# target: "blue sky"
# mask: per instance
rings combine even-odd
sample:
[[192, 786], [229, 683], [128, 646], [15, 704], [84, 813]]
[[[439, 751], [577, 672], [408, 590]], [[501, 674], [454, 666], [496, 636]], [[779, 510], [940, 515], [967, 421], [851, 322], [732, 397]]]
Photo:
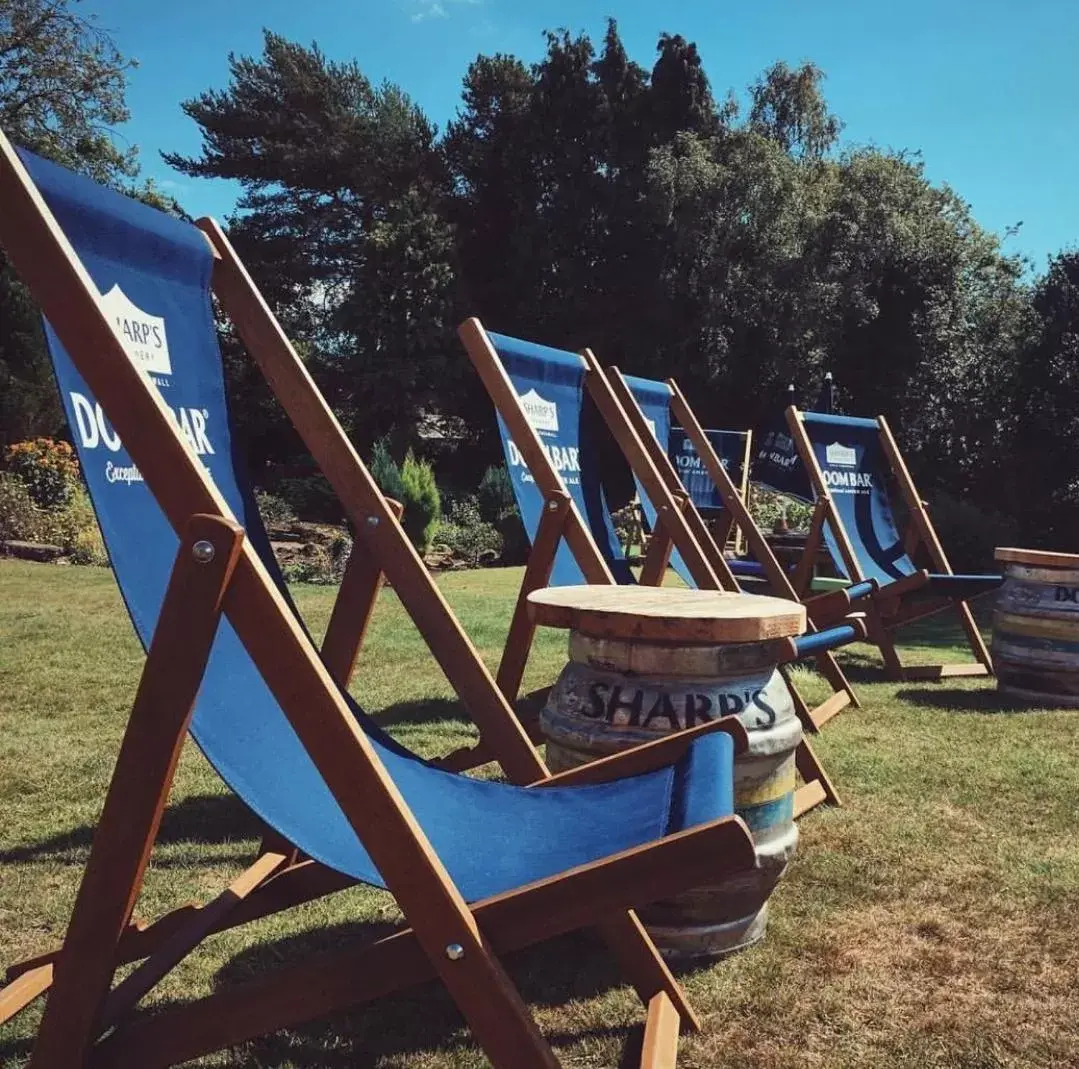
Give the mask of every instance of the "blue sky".
[[318, 42], [331, 58], [355, 58], [370, 79], [400, 84], [441, 127], [457, 112], [462, 74], [477, 53], [503, 51], [534, 62], [543, 52], [543, 29], [563, 27], [601, 39], [608, 14], [616, 18], [631, 57], [650, 67], [657, 37], [665, 30], [697, 41], [717, 97], [732, 88], [744, 99], [745, 88], [770, 62], [813, 60], [826, 71], [828, 102], [845, 123], [844, 141], [922, 151], [930, 178], [947, 182], [970, 203], [981, 224], [997, 232], [1022, 221], [1022, 229], [1004, 247], [1030, 256], [1040, 271], [1048, 255], [1079, 240], [1079, 2], [1065, 0], [907, 0], [903, 4], [855, 0], [689, 0], [677, 4], [624, 0], [194, 0], [83, 0], [124, 51], [141, 62], [128, 91], [133, 117], [122, 136], [140, 147], [144, 172], [168, 187], [193, 214], [227, 215], [236, 193], [227, 182], [195, 181], [176, 175], [160, 161], [159, 150], [198, 152], [198, 131], [178, 105], [203, 90], [227, 85], [227, 53], [259, 54], [263, 26], [303, 43]]

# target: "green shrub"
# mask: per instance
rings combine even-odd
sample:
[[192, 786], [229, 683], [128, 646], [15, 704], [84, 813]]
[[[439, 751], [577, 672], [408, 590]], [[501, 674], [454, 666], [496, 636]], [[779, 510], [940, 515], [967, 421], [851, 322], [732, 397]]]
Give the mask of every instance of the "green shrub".
[[470, 496], [451, 503], [447, 518], [439, 522], [434, 533], [433, 542], [436, 547], [444, 546], [453, 556], [474, 567], [488, 559], [497, 559], [503, 548], [503, 539], [494, 525], [484, 520], [476, 497]]
[[940, 492], [927, 509], [953, 570], [960, 573], [994, 572], [1000, 569], [994, 562], [994, 547], [1012, 545], [1021, 540], [1017, 520], [996, 513], [986, 511], [967, 501]]
[[286, 504], [299, 519], [311, 522], [332, 523], [340, 523], [343, 517], [343, 511], [340, 502], [329, 483], [323, 475], [317, 473], [306, 476], [280, 479], [274, 491]]
[[807, 531], [810, 525], [813, 509], [812, 505], [794, 498], [763, 489], [755, 485], [751, 487], [749, 498], [749, 511], [762, 531], [767, 534], [773, 531], [780, 520], [785, 519], [788, 529], [792, 531]]
[[404, 492], [400, 468], [390, 453], [387, 441], [384, 437], [375, 442], [372, 448], [371, 458], [369, 468], [372, 476], [384, 495], [397, 501], [403, 502]]
[[482, 520], [495, 525], [507, 514], [517, 513], [517, 506], [510, 476], [504, 464], [487, 468], [480, 482], [477, 493], [477, 502]]
[[296, 522], [297, 516], [290, 503], [282, 496], [263, 490], [256, 490], [254, 494], [257, 506], [264, 523], [268, 526], [286, 527]]
[[420, 552], [426, 552], [429, 548], [441, 515], [441, 501], [433, 470], [429, 462], [417, 459], [410, 449], [400, 469], [401, 501], [404, 506], [402, 524], [410, 539]]
[[80, 484], [78, 461], [70, 444], [48, 438], [38, 438], [9, 445], [4, 454], [4, 467], [22, 481], [36, 505], [46, 509], [66, 506]]
[[299, 556], [293, 557], [282, 563], [282, 574], [288, 583], [305, 583], [319, 585], [334, 585], [341, 581], [353, 545], [352, 541], [345, 532], [341, 530], [328, 545], [309, 543], [303, 547]]
[[59, 546], [69, 553], [73, 563], [103, 565], [108, 563], [102, 537], [88, 495], [81, 485], [76, 484], [64, 506], [47, 509], [38, 507], [25, 483], [10, 472], [0, 472], [0, 539], [41, 543]]

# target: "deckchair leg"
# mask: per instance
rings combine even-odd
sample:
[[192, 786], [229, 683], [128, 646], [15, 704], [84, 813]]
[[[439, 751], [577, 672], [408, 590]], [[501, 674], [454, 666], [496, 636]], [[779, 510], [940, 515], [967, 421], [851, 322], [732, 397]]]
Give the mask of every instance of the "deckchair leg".
[[803, 786], [797, 789], [795, 796], [795, 818], [799, 817], [810, 809], [823, 802], [836, 806], [843, 805], [839, 795], [808, 741], [803, 739], [797, 748], [795, 757], [796, 767], [804, 782]]
[[[367, 543], [363, 529], [356, 531], [356, 537], [333, 608], [321, 649], [322, 658], [333, 677], [344, 690], [348, 687], [382, 586], [384, 577], [376, 554]], [[404, 505], [391, 499], [386, 499], [395, 519], [400, 520]], [[368, 516], [366, 522], [377, 524], [379, 520], [377, 516]]]
[[679, 1030], [679, 1018], [673, 1006], [663, 993], [653, 996], [649, 1003], [642, 1047], [641, 1069], [675, 1069], [677, 1058], [677, 1049]]
[[559, 544], [564, 532], [571, 501], [569, 494], [559, 493], [547, 497], [525, 571], [503, 653], [496, 676], [496, 685], [511, 704], [516, 701], [532, 644], [536, 628], [529, 616], [527, 598], [530, 593], [547, 585], [553, 568]]
[[842, 691], [846, 693], [850, 704], [855, 708], [861, 708], [861, 704], [846, 676], [833, 654], [829, 651], [817, 658], [817, 665], [818, 669], [835, 691]]
[[984, 666], [988, 675], [994, 675], [994, 669], [991, 656], [975, 620], [968, 601], [957, 602], [957, 611], [973, 652], [978, 662]]
[[673, 975], [635, 913], [631, 911], [616, 915], [601, 924], [599, 928], [606, 944], [617, 959], [621, 972], [632, 985], [645, 1005], [649, 1006], [656, 997], [663, 996], [686, 1027], [699, 1032], [700, 1022], [680, 985]]
[[657, 515], [657, 520], [651, 535], [640, 577], [640, 585], [645, 586], [661, 586], [674, 546], [661, 513]]
[[54, 982], [30, 1061], [30, 1069], [82, 1069], [89, 1046], [97, 1036], [102, 1008], [114, 972], [117, 947], [137, 898], [218, 625], [223, 598], [241, 550], [243, 529], [218, 517], [196, 516], [190, 521], [174, 567], [63, 946], [55, 967]]

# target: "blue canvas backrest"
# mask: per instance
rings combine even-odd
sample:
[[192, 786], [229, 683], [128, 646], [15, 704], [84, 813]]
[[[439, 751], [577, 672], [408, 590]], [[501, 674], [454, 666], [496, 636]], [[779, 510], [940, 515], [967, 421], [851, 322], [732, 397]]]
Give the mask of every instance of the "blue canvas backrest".
[[[172, 412], [176, 423], [275, 577], [277, 573], [262, 524], [248, 487], [238, 478], [210, 293], [213, 257], [205, 236], [196, 228], [20, 150], [20, 158], [99, 291], [103, 309], [113, 321], [128, 357], [145, 373]], [[222, 619], [192, 720], [191, 733], [215, 768], [264, 820], [296, 842], [303, 836], [303, 815], [297, 820], [293, 800], [298, 795], [335, 818], [327, 829], [329, 839], [355, 838], [324, 783], [228, 621]], [[117, 581], [140, 640], [149, 647], [180, 541], [103, 411], [48, 322], [46, 336], [64, 408]], [[381, 882], [370, 861], [356, 876], [371, 882]]]
[[[619, 584], [633, 581], [602, 490], [595, 427], [586, 410], [585, 381], [587, 366], [580, 355], [491, 332], [489, 337], [519, 399], [525, 415], [582, 516]], [[530, 540], [534, 542], [544, 506], [543, 496], [499, 412], [498, 424], [507, 466], [522, 519]], [[580, 585], [586, 581], [565, 540], [560, 541], [549, 585]]]
[[[890, 469], [882, 448], [877, 420], [809, 412], [803, 412], [802, 417], [809, 442], [865, 577], [885, 585], [919, 570], [904, 549], [888, 494], [887, 481]], [[828, 546], [838, 568], [850, 579], [834, 531], [826, 523], [825, 535]]]
[[[682, 482], [697, 508], [706, 513], [722, 512], [725, 506], [721, 495], [692, 440], [683, 428], [672, 427], [668, 452]], [[704, 430], [706, 437], [735, 486], [740, 487], [743, 480], [747, 432], [719, 430]]]
[[[669, 453], [672, 431], [670, 404], [673, 392], [666, 383], [625, 374], [624, 381], [637, 402], [645, 419], [663, 451]], [[643, 512], [651, 530], [655, 530], [658, 512], [635, 472], [634, 479]], [[688, 586], [696, 587], [693, 575], [676, 548], [671, 554], [670, 565]]]
[[808, 503], [813, 503], [814, 495], [809, 475], [802, 462], [784, 416], [780, 414], [755, 434], [757, 441], [751, 472], [752, 481], [766, 489], [782, 493]]

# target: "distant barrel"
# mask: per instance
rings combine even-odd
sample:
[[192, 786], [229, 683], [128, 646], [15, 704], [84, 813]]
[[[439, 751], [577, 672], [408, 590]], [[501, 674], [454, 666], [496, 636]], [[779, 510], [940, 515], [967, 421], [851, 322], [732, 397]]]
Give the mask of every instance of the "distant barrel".
[[541, 726], [547, 741], [547, 761], [552, 771], [564, 770], [721, 716], [736, 714], [748, 732], [749, 747], [734, 763], [735, 808], [753, 834], [761, 868], [710, 887], [699, 888], [639, 910], [642, 919], [663, 955], [674, 961], [716, 958], [751, 945], [765, 935], [769, 896], [796, 850], [799, 832], [794, 821], [795, 752], [803, 734], [788, 688], [775, 663], [775, 655], [767, 642], [704, 646], [593, 637], [574, 631], [570, 639], [570, 659], [550, 694], [541, 715]]
[[996, 551], [996, 560], [1005, 565], [1005, 581], [998, 594], [993, 623], [992, 655], [1000, 691], [1031, 704], [1060, 707], [1079, 707], [1079, 555], [1002, 547]]

